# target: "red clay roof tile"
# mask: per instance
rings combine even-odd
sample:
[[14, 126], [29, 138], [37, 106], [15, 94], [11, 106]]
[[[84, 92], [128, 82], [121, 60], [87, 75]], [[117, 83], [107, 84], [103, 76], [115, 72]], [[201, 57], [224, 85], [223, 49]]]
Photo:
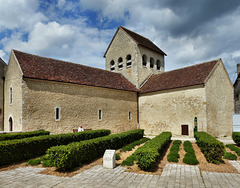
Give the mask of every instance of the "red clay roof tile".
[[121, 90], [132, 91], [137, 91], [133, 84], [130, 83], [125, 77], [118, 73], [114, 73], [109, 71], [103, 70], [69, 62], [43, 57], [22, 52], [13, 49], [13, 51], [20, 65], [23, 72], [23, 77], [27, 78], [31, 78], [63, 82], [78, 84], [84, 85], [101, 87]]
[[141, 89], [140, 91], [141, 93], [145, 93], [164, 90], [178, 88], [189, 86], [198, 85], [203, 84], [206, 79], [218, 61], [219, 60], [215, 60], [213, 61], [207, 62], [175, 70], [166, 72], [160, 74], [154, 75], [147, 81]]

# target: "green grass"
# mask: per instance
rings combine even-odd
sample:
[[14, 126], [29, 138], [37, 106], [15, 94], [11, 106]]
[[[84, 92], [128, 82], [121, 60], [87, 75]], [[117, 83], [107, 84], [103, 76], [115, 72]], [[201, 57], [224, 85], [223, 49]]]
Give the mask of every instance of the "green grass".
[[147, 141], [151, 139], [148, 138], [143, 138], [141, 139], [136, 141], [124, 147], [120, 150], [120, 152], [129, 151], [130, 151], [136, 146], [146, 142]]

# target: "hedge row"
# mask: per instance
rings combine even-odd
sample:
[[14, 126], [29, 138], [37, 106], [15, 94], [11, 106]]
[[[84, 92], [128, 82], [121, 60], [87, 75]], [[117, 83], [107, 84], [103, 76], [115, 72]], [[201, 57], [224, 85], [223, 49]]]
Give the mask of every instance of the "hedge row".
[[237, 156], [236, 155], [231, 153], [232, 152], [226, 152], [224, 155], [224, 159], [235, 160], [237, 160]]
[[179, 140], [175, 140], [173, 143], [172, 148], [171, 146], [170, 152], [167, 157], [167, 159], [169, 162], [173, 162], [177, 163], [178, 162], [178, 158], [180, 158], [179, 152], [179, 148], [181, 144], [181, 141]]
[[195, 152], [192, 146], [192, 143], [189, 141], [185, 141], [183, 145], [184, 145], [184, 149], [186, 152], [186, 153], [183, 159], [183, 162], [186, 164], [194, 165], [199, 164], [199, 162], [196, 157]]
[[225, 148], [223, 143], [219, 141], [212, 136], [205, 132], [196, 132], [195, 135], [194, 135], [197, 141], [198, 142], [196, 142], [199, 147], [205, 156], [208, 162], [210, 163], [214, 163], [219, 164], [221, 161], [222, 163], [222, 158], [225, 152]]
[[39, 130], [38, 131], [24, 132], [16, 133], [12, 133], [0, 134], [0, 141], [11, 140], [17, 139], [21, 139], [30, 137], [39, 136], [45, 135], [49, 135], [50, 133], [49, 131]]
[[120, 152], [129, 151], [130, 151], [136, 146], [146, 142], [147, 141], [151, 139], [149, 138], [145, 138], [147, 137], [143, 138], [140, 140], [138, 140], [126, 146], [120, 150]]
[[232, 134], [232, 138], [237, 145], [240, 146], [240, 132], [233, 132]]
[[70, 144], [68, 143], [79, 141], [91, 139], [98, 137], [105, 136], [109, 134], [110, 134], [110, 130], [106, 130], [102, 129], [104, 130], [94, 130], [81, 132], [77, 133], [73, 133], [54, 135], [49, 135], [27, 138], [22, 139], [18, 140], [2, 141], [0, 143], [0, 166], [17, 162], [28, 159], [45, 154], [46, 150], [52, 146], [63, 145]]
[[154, 164], [157, 160], [158, 157], [164, 154], [165, 149], [168, 147], [172, 136], [171, 132], [164, 132], [162, 133], [151, 140], [141, 147], [136, 150], [135, 154], [137, 161], [138, 167], [139, 167], [143, 170], [149, 170]]
[[139, 130], [135, 130], [127, 132], [116, 134], [90, 140], [79, 142], [72, 143], [68, 145], [64, 146], [59, 146], [53, 147], [47, 150], [47, 154], [46, 157], [50, 160], [52, 165], [58, 168], [69, 169], [71, 169], [75, 167], [80, 166], [85, 163], [89, 162], [103, 155], [106, 149], [117, 149], [136, 140], [140, 139], [143, 137], [144, 131], [143, 129], [137, 129]]
[[240, 158], [240, 149], [232, 144], [227, 144], [226, 147], [227, 147], [231, 150], [234, 151]]

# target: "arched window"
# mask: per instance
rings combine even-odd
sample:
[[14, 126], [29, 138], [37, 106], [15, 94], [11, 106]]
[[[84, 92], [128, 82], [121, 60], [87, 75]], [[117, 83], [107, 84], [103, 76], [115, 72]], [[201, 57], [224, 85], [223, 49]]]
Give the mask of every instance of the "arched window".
[[123, 60], [121, 56], [118, 60], [118, 67], [120, 71], [123, 67]]
[[110, 63], [110, 69], [111, 71], [115, 70], [115, 63], [113, 59]]
[[127, 67], [131, 67], [132, 63], [131, 57], [130, 53], [128, 56], [127, 54], [126, 61], [127, 59], [126, 65]]
[[160, 70], [161, 66], [161, 64], [160, 60], [157, 60], [157, 64], [156, 62], [157, 66], [157, 70]]
[[143, 67], [146, 67], [147, 65], [147, 56], [144, 54], [142, 57], [142, 63]]
[[9, 96], [10, 104], [12, 104], [12, 87], [10, 87], [10, 89], [9, 93], [10, 91]]
[[150, 68], [154, 68], [154, 60], [151, 56], [150, 61]]
[[9, 119], [9, 131], [13, 131], [13, 121], [11, 116]]

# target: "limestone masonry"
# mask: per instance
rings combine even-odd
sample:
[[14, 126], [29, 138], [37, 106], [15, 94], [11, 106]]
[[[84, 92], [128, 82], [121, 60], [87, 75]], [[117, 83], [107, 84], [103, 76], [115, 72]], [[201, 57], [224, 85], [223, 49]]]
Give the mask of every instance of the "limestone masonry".
[[196, 125], [199, 131], [205, 131], [215, 136], [230, 136], [232, 132], [232, 115], [234, 110], [233, 87], [223, 63], [221, 59], [215, 60], [176, 70], [165, 72], [164, 52], [148, 39], [123, 27], [119, 26], [104, 55], [106, 62], [106, 70], [99, 69], [72, 63], [25, 53], [13, 49], [7, 66], [0, 58], [0, 72], [1, 76], [0, 85], [1, 89], [0, 93], [0, 131], [29, 131], [41, 129], [49, 130], [53, 134], [71, 132], [82, 124], [84, 129], [110, 129], [114, 133], [122, 132], [140, 128], [145, 129], [145, 135], [157, 135], [164, 131], [171, 131], [174, 136], [184, 135], [193, 137], [193, 130]]

